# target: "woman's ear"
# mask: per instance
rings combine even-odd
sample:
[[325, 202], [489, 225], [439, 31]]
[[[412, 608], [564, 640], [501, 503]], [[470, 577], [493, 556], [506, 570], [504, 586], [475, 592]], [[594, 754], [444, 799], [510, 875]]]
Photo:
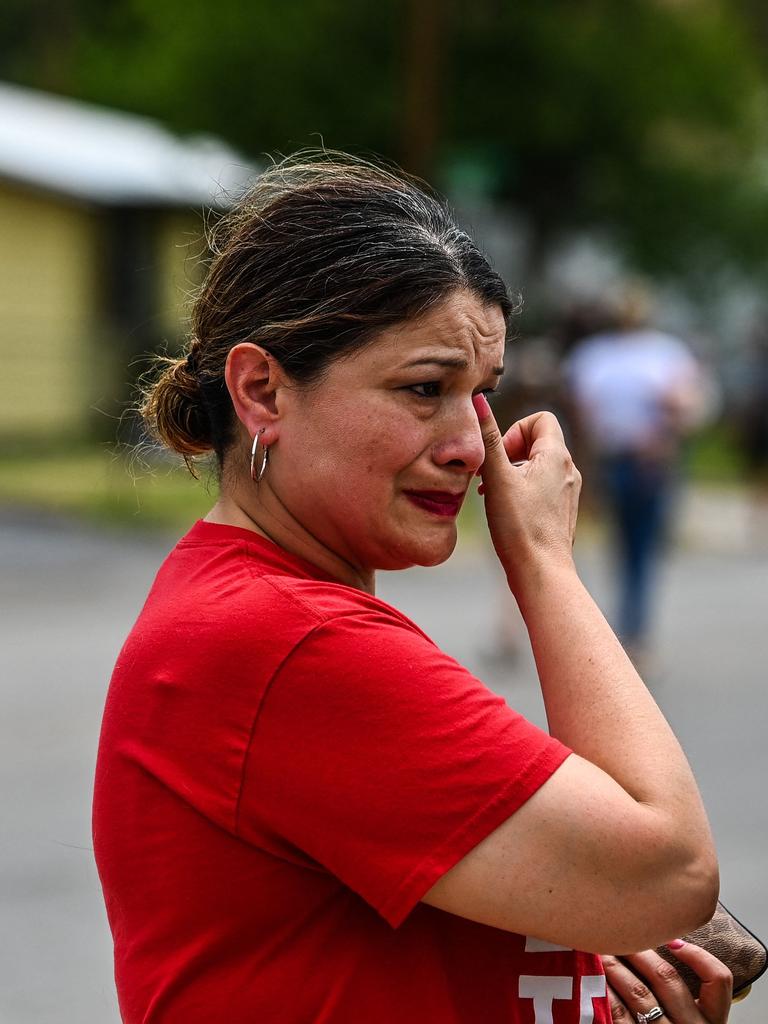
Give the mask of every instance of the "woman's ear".
[[236, 415], [252, 439], [259, 430], [263, 430], [262, 439], [264, 444], [269, 445], [276, 441], [279, 430], [279, 419], [277, 411], [276, 390], [283, 382], [283, 373], [276, 359], [264, 349], [254, 343], [244, 342], [234, 346], [228, 354], [225, 367], [225, 380]]

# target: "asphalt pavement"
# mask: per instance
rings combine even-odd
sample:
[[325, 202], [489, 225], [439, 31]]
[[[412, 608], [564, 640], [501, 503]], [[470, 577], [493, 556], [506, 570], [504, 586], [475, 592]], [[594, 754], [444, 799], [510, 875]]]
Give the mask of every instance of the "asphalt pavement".
[[[93, 769], [102, 706], [112, 664], [172, 538], [98, 532], [77, 524], [0, 511], [0, 659], [2, 686], [0, 768], [4, 828], [0, 837], [0, 1024], [114, 1024], [119, 1020], [112, 982], [111, 945], [91, 850], [90, 805]], [[720, 852], [723, 900], [761, 935], [768, 936], [768, 886], [764, 883], [768, 838], [768, 769], [766, 667], [768, 651], [768, 554], [750, 544], [747, 508], [736, 496], [693, 494], [684, 515], [683, 542], [664, 567], [657, 607], [653, 689], [689, 755], [709, 809]], [[544, 720], [532, 660], [525, 648], [514, 662], [494, 657], [495, 624], [504, 600], [503, 583], [489, 549], [476, 543], [462, 546], [445, 566], [381, 576], [378, 594], [410, 615], [442, 646], [504, 695], [510, 704], [542, 725]], [[600, 602], [610, 606], [610, 570], [595, 537], [576, 544], [584, 579]], [[764, 1024], [768, 1017], [768, 982], [765, 978], [731, 1015], [732, 1024]]]

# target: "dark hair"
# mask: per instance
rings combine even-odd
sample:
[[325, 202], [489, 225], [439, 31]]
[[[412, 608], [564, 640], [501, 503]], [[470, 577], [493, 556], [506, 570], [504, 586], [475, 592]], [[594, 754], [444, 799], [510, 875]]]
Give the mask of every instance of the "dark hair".
[[514, 308], [505, 284], [467, 234], [458, 227], [444, 201], [423, 184], [399, 172], [339, 153], [302, 154], [278, 163], [259, 176], [251, 190], [215, 228], [211, 241], [212, 256], [209, 272], [193, 308], [191, 341], [182, 359], [162, 358], [163, 373], [144, 393], [141, 411], [151, 430], [164, 444], [183, 455], [192, 470], [191, 458], [215, 450], [221, 466], [233, 438], [234, 413], [223, 378], [228, 351], [237, 343], [250, 340], [270, 352], [297, 385], [318, 385], [331, 361], [370, 342], [379, 330], [421, 314], [459, 288], [471, 291], [484, 303], [498, 305], [508, 323]]

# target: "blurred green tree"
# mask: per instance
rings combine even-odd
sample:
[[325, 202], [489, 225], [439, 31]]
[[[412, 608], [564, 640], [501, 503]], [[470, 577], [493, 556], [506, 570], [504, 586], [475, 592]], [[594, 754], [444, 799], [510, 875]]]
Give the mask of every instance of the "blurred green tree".
[[752, 267], [763, 262], [768, 206], [763, 162], [766, 154], [766, 81], [757, 43], [737, 4], [715, 0], [597, 0], [549, 0], [540, 4], [511, 4], [498, 0], [476, 0], [465, 8], [450, 66], [456, 71], [443, 139], [464, 150], [492, 145], [500, 193], [518, 203], [534, 222], [537, 249], [544, 251], [565, 226], [603, 226], [623, 242], [640, 265], [656, 271], [683, 272], [723, 255]]
[[0, 75], [159, 117], [183, 132], [215, 131], [252, 155], [314, 145], [377, 151], [444, 184], [472, 177], [492, 198], [516, 204], [531, 222], [535, 264], [568, 228], [587, 226], [608, 231], [641, 269], [693, 275], [725, 260], [765, 274], [764, 241], [768, 224], [765, 170], [768, 74], [765, 63], [766, 19], [757, 0], [546, 0], [535, 4], [493, 0], [383, 0], [375, 5], [336, 0], [219, 0], [213, 5], [181, 0], [0, 0], [9, 31], [0, 46]]

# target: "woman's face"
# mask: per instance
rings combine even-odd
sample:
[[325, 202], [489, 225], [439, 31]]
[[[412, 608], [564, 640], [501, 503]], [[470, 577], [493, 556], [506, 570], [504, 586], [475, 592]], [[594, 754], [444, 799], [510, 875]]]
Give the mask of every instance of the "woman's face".
[[451, 554], [456, 542], [456, 517], [467, 490], [485, 455], [472, 396], [497, 387], [504, 353], [505, 323], [500, 308], [484, 305], [470, 292], [457, 291], [421, 318], [382, 331], [377, 340], [352, 355], [333, 362], [322, 384], [312, 389], [282, 388], [279, 397], [279, 434], [270, 451], [269, 485], [287, 512], [324, 547], [349, 564], [364, 571], [441, 563]]

